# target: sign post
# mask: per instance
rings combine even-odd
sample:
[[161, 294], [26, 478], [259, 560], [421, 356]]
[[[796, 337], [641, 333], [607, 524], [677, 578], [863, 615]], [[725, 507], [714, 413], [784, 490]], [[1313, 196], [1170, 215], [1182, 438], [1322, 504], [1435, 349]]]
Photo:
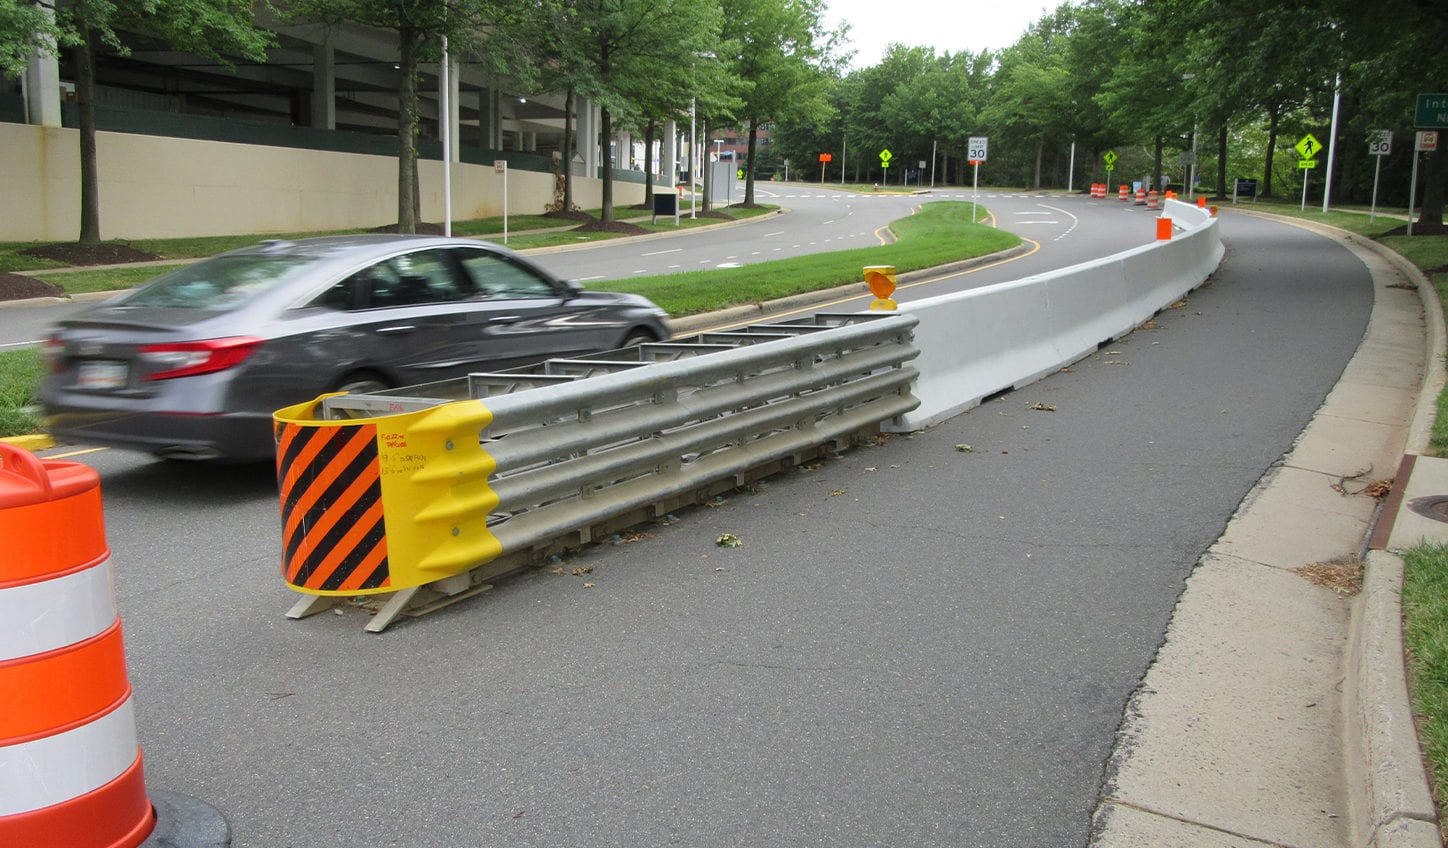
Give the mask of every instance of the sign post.
[[503, 204], [503, 241], [506, 246], [508, 239], [508, 195], [507, 160], [500, 159], [494, 161], [495, 172], [503, 175], [503, 185], [502, 190]]
[[1376, 138], [1369, 141], [1369, 154], [1375, 158], [1375, 168], [1370, 215], [1370, 222], [1375, 221], [1376, 201], [1378, 194], [1379, 180], [1382, 158], [1391, 154], [1392, 131], [1382, 130], [1376, 132]]
[[977, 208], [978, 200], [978, 177], [980, 164], [988, 157], [988, 137], [970, 137], [967, 146], [968, 159], [973, 167], [972, 223], [974, 223], [978, 214]]
[[1416, 135], [1411, 174], [1410, 197], [1408, 211], [1408, 221], [1406, 231], [1407, 236], [1412, 236], [1413, 214], [1416, 202], [1416, 186], [1418, 167], [1419, 153], [1436, 151], [1438, 142], [1438, 132], [1434, 130], [1419, 130]]
[[1294, 147], [1300, 155], [1298, 166], [1303, 172], [1303, 191], [1300, 211], [1305, 211], [1305, 205], [1311, 169], [1315, 168], [1317, 163], [1314, 157], [1322, 148], [1322, 144], [1310, 133], [1302, 138]]
[[1414, 148], [1408, 212], [1407, 235], [1412, 236], [1413, 214], [1416, 199], [1416, 182], [1419, 156], [1420, 152], [1436, 150], [1438, 139], [1437, 129], [1448, 129], [1448, 93], [1427, 93], [1417, 95], [1414, 127], [1419, 130], [1416, 136]]
[[821, 186], [825, 184], [826, 164], [832, 161], [832, 153], [819, 153], [819, 161], [821, 164]]

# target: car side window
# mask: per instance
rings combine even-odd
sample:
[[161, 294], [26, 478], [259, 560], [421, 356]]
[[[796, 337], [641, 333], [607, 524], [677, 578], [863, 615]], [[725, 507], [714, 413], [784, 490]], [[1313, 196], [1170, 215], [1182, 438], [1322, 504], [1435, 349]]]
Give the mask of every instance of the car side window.
[[501, 256], [482, 250], [466, 250], [460, 252], [462, 262], [480, 294], [490, 299], [534, 299], [559, 297], [559, 291], [553, 281], [539, 275], [530, 269], [512, 262]]
[[471, 279], [460, 273], [444, 250], [435, 249], [415, 252], [392, 258], [363, 269], [340, 281], [321, 295], [313, 304], [346, 311], [451, 302], [470, 298], [475, 292]]

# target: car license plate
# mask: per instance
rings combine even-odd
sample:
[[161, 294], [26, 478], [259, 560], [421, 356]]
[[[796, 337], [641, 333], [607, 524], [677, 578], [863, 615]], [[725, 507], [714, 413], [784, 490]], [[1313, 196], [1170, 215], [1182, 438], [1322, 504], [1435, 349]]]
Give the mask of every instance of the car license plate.
[[114, 361], [89, 361], [81, 363], [78, 369], [77, 382], [78, 387], [86, 389], [114, 389], [123, 388], [127, 384], [128, 368], [124, 362]]

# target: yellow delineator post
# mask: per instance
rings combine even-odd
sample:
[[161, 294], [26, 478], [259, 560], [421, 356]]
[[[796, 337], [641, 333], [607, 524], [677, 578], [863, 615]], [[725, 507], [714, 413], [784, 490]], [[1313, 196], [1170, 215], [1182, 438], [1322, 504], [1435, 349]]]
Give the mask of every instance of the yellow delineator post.
[[863, 269], [864, 279], [877, 299], [869, 305], [871, 310], [895, 311], [898, 306], [896, 302], [889, 298], [897, 288], [896, 275], [896, 270], [894, 266], [868, 266]]
[[490, 411], [479, 401], [462, 401], [395, 415], [341, 420], [317, 419], [323, 397], [277, 411], [274, 416], [283, 540], [282, 574], [289, 588], [302, 593], [325, 596], [351, 596], [397, 592], [459, 575], [499, 556], [502, 546], [486, 525], [499, 500], [487, 482], [497, 465], [480, 444], [479, 433], [493, 421]]

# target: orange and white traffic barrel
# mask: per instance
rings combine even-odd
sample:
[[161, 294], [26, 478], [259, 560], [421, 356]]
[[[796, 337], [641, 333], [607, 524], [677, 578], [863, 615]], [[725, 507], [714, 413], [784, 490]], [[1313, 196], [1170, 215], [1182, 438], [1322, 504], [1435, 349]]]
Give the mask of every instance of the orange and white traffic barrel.
[[1148, 209], [1160, 209], [1160, 196], [1158, 192], [1154, 190], [1147, 192], [1147, 205]]
[[1138, 188], [1135, 193], [1135, 200], [1134, 205], [1145, 205], [1147, 201], [1147, 195], [1145, 187], [1141, 188]]
[[28, 452], [0, 442], [0, 652], [0, 845], [69, 848], [135, 848], [152, 833], [156, 818], [146, 792], [124, 655], [120, 620], [116, 612], [97, 472], [79, 463], [40, 460]]
[[1124, 201], [1130, 201], [1130, 187], [1125, 184], [1119, 185], [1119, 200]]

